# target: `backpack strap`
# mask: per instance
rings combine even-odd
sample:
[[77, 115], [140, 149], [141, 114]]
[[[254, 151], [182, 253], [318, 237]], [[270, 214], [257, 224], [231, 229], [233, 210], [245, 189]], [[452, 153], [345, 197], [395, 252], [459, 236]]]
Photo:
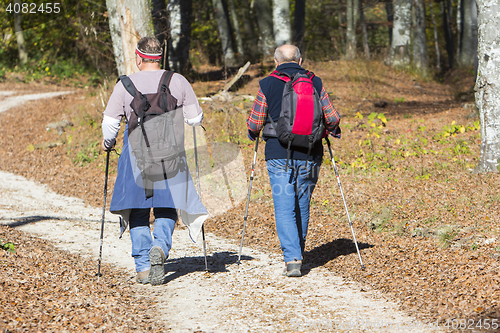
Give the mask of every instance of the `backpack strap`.
[[285, 83], [291, 81], [292, 79], [289, 74], [275, 70], [268, 76], [271, 76], [279, 79], [285, 82]]
[[121, 75], [118, 80], [119, 81], [121, 81], [124, 87], [128, 93], [134, 97], [136, 97], [136, 88], [129, 77], [125, 75]]
[[160, 80], [158, 88], [158, 92], [168, 92], [170, 95], [171, 93], [169, 88], [170, 82], [174, 73], [174, 71], [165, 71], [163, 74], [161, 79]]

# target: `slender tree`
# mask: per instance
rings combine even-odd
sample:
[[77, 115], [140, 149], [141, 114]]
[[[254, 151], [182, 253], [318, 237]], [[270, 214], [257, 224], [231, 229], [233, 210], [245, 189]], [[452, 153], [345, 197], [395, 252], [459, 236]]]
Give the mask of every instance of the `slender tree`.
[[259, 38], [261, 51], [265, 59], [274, 53], [274, 49], [273, 21], [270, 0], [253, 0], [254, 9], [257, 21], [259, 32]]
[[385, 2], [386, 13], [387, 15], [387, 20], [389, 24], [389, 30], [388, 28], [389, 38], [389, 45], [392, 45], [392, 37], [393, 33], [392, 32], [393, 28], [394, 12], [392, 0], [389, 0]]
[[110, 30], [118, 73], [127, 75], [138, 71], [135, 62], [135, 48], [140, 38], [153, 35], [151, 11], [150, 2], [145, 0], [106, 0]]
[[243, 46], [243, 42], [239, 27], [239, 22], [235, 5], [234, 4], [234, 0], [227, 0], [229, 1], [229, 5], [233, 27], [235, 34], [237, 49], [237, 51], [240, 56], [240, 57], [244, 57], [245, 54]]
[[479, 163], [474, 172], [499, 172], [498, 168], [500, 156], [500, 32], [498, 26], [500, 21], [498, 10], [491, 10], [498, 7], [498, 0], [477, 0], [478, 18], [478, 74], [476, 79], [475, 92], [475, 100], [479, 111], [481, 127], [481, 155]]
[[273, 0], [273, 24], [275, 40], [275, 45], [280, 46], [284, 44], [291, 44], [292, 38], [291, 27], [290, 23], [289, 0]]
[[360, 5], [359, 6], [359, 14], [363, 37], [363, 47], [366, 60], [370, 60], [370, 51], [369, 47], [367, 30], [364, 15], [364, 4], [363, 0], [359, 0]]
[[[15, 12], [14, 10], [14, 21], [15, 33], [17, 42], [18, 50], [19, 63], [24, 66], [27, 63], [28, 59], [28, 54], [26, 50], [24, 35], [21, 24], [21, 13], [19, 12]], [[20, 7], [20, 0], [15, 0], [15, 4], [18, 4]]]
[[346, 57], [349, 61], [355, 59], [356, 55], [356, 41], [355, 26], [356, 28], [355, 19], [355, 15], [354, 4], [358, 0], [347, 0], [346, 21], [347, 26], [346, 33], [347, 46], [346, 53]]
[[451, 25], [451, 4], [449, 0], [444, 0], [440, 3], [441, 7], [442, 17], [446, 45], [446, 49], [448, 57], [448, 64], [449, 68], [452, 68], [454, 63], [454, 53], [455, 49], [454, 46], [453, 33]]
[[220, 42], [221, 42], [222, 51], [224, 59], [224, 65], [230, 67], [236, 64], [235, 52], [233, 47], [231, 26], [229, 22], [229, 17], [223, 2], [223, 0], [213, 0], [213, 6], [215, 15], [217, 22]]
[[394, 0], [394, 20], [393, 33], [390, 58], [393, 67], [407, 67], [410, 63], [411, 28], [411, 11], [412, 5], [411, 0]]
[[459, 36], [458, 41], [458, 54], [457, 58], [459, 66], [468, 67], [477, 66], [477, 38], [478, 40], [477, 31], [477, 6], [475, 0], [459, 0], [459, 4], [460, 4], [457, 15], [457, 24]]
[[435, 44], [437, 62], [436, 67], [439, 73], [441, 70], [441, 65], [440, 52], [438, 38], [438, 33], [437, 26], [435, 18], [434, 13], [433, 3], [431, 1], [429, 5], [430, 6], [430, 10], [431, 18], [433, 24], [434, 40], [434, 46]]
[[191, 0], [169, 0], [167, 8], [169, 20], [170, 34], [167, 44], [168, 44], [168, 67], [176, 72], [185, 73], [190, 70], [189, 55], [189, 51], [191, 43], [191, 24], [192, 2]]
[[293, 43], [301, 49], [302, 49], [302, 43], [304, 35], [305, 19], [305, 0], [295, 0], [294, 20], [293, 27]]
[[425, 14], [425, 5], [423, 0], [413, 0], [413, 59], [414, 65], [417, 70], [424, 75], [428, 75], [428, 64], [427, 41], [426, 35]]

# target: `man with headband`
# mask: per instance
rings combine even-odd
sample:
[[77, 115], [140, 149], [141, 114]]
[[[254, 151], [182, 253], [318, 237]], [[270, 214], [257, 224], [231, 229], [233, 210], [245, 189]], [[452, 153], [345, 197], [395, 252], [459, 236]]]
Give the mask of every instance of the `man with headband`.
[[[191, 238], [195, 241], [203, 223], [208, 216], [207, 211], [199, 199], [187, 169], [175, 176], [175, 185], [171, 179], [154, 182], [154, 191], [152, 197], [146, 197], [144, 188], [137, 184], [134, 174], [136, 170], [126, 131], [124, 137], [124, 146], [118, 162], [118, 170], [110, 207], [112, 213], [121, 215], [124, 222], [123, 232], [129, 224], [132, 244], [132, 255], [134, 259], [137, 274], [136, 281], [140, 283], [162, 284], [164, 280], [164, 264], [172, 245], [172, 235], [179, 211], [183, 222], [188, 226]], [[144, 36], [138, 43], [136, 49], [136, 62], [139, 72], [129, 75], [130, 80], [141, 94], [152, 94], [157, 93], [160, 81], [165, 71], [160, 68], [162, 49], [158, 39]], [[102, 125], [104, 139], [102, 145], [105, 151], [111, 150], [115, 142], [122, 118], [125, 117], [127, 124], [133, 111], [130, 105], [133, 99], [120, 80], [116, 85], [105, 110]], [[171, 94], [177, 101], [177, 112], [181, 112], [186, 123], [192, 126], [200, 125], [203, 118], [203, 113], [196, 96], [189, 82], [180, 74], [174, 73], [168, 86]], [[155, 219], [153, 235], [150, 230], [150, 213], [152, 207]]]

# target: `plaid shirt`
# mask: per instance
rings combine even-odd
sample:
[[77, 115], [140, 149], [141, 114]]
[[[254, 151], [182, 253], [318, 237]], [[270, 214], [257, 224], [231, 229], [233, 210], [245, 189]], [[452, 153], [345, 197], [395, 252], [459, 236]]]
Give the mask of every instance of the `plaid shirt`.
[[[255, 133], [259, 133], [265, 124], [268, 116], [268, 110], [267, 99], [260, 88], [256, 97], [249, 117], [247, 121], [247, 126], [249, 130]], [[328, 95], [326, 91], [323, 86], [320, 96], [320, 100], [323, 112], [325, 116], [326, 124], [326, 129], [330, 132], [334, 131], [339, 124], [340, 120], [340, 116], [337, 110], [332, 104]]]

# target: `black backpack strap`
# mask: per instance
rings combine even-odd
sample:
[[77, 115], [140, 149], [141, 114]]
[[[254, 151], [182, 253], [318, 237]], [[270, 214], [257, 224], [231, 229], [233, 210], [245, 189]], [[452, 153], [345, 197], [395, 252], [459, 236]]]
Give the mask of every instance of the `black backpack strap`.
[[136, 97], [136, 90], [137, 90], [135, 86], [132, 82], [129, 77], [125, 75], [121, 75], [119, 78], [119, 81], [121, 81], [124, 87], [127, 91], [128, 93], [134, 97]]
[[162, 75], [162, 79], [160, 80], [160, 84], [158, 88], [158, 92], [169, 92], [167, 93], [171, 94], [169, 87], [174, 71], [167, 71]]

